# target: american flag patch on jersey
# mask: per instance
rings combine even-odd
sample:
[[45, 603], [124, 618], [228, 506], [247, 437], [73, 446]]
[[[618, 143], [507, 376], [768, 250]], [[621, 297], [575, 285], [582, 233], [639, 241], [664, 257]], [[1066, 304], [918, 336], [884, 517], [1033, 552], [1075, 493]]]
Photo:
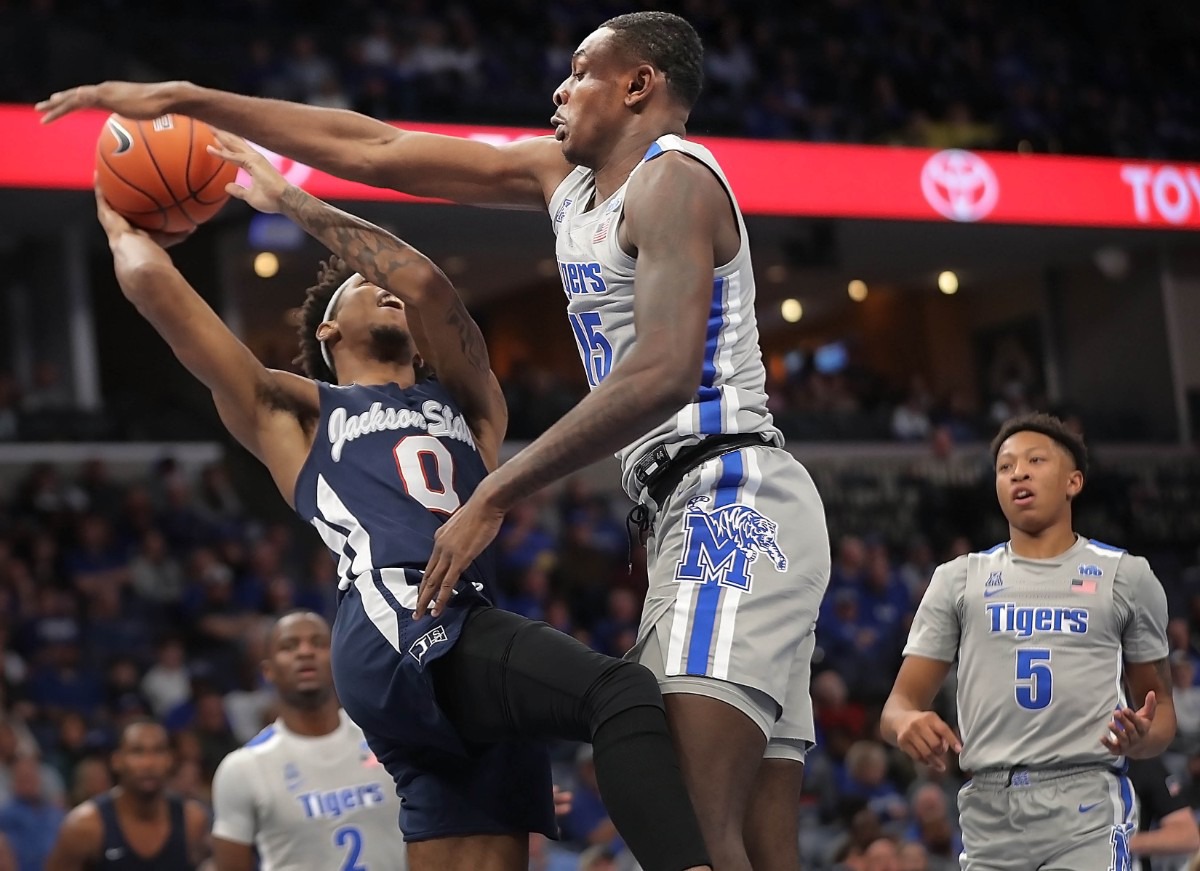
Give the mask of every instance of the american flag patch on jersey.
[[1097, 585], [1095, 581], [1081, 578], [1075, 578], [1071, 584], [1071, 592], [1087, 594], [1094, 594], [1097, 589]]

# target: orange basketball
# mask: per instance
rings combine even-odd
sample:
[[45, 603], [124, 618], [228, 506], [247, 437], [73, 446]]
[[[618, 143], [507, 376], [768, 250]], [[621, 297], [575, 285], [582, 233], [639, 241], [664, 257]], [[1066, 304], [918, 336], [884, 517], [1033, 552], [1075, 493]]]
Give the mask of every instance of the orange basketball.
[[132, 120], [113, 114], [107, 120], [97, 143], [96, 168], [99, 186], [107, 202], [134, 225], [147, 230], [172, 233], [185, 232], [213, 217], [229, 198], [224, 187], [236, 177], [236, 167], [208, 153], [206, 147], [216, 143], [212, 130], [207, 124], [182, 115], [165, 115], [149, 121]]

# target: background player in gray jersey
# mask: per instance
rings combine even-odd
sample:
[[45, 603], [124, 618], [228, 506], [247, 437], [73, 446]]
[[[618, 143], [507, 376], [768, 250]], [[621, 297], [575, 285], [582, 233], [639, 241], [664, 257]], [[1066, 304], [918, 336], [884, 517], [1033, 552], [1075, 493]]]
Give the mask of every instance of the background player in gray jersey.
[[[1010, 542], [938, 567], [912, 625], [904, 661], [882, 715], [882, 736], [917, 760], [943, 770], [946, 751], [961, 752], [961, 765], [975, 776], [959, 794], [965, 871], [1125, 871], [1132, 866], [1128, 841], [1136, 828], [1132, 785], [1124, 773], [1123, 758], [1147, 758], [1160, 754], [1174, 736], [1175, 720], [1167, 659], [1165, 594], [1145, 560], [1075, 534], [1070, 506], [1084, 485], [1087, 462], [1085, 444], [1056, 418], [1035, 413], [1007, 422], [992, 444], [998, 499], [1009, 524]], [[957, 658], [961, 740], [930, 708], [933, 698]], [[1124, 703], [1123, 678], [1134, 698], [1132, 708]]]
[[280, 618], [272, 628], [262, 669], [264, 677], [275, 687], [279, 705], [279, 719], [242, 748], [224, 758], [213, 779], [213, 854], [218, 871], [300, 871], [307, 868], [364, 867], [381, 871], [403, 871], [407, 866], [405, 845], [397, 823], [399, 804], [387, 773], [368, 750], [362, 731], [342, 712], [335, 694], [330, 659], [330, 629], [324, 617], [302, 610]]
[[[102, 107], [131, 118], [153, 118], [171, 111], [190, 115], [334, 175], [408, 193], [472, 204], [543, 209], [578, 165], [593, 173], [596, 205], [608, 198], [638, 169], [624, 196], [619, 246], [636, 260], [632, 342], [592, 392], [535, 442], [492, 474], [441, 531], [423, 584], [421, 604], [444, 605], [460, 574], [496, 535], [507, 509], [551, 482], [662, 431], [702, 391], [731, 386], [713, 383], [706, 351], [710, 322], [722, 332], [719, 344], [732, 344], [732, 314], [714, 305], [714, 273], [737, 256], [743, 244], [735, 204], [712, 169], [675, 149], [642, 163], [657, 139], [686, 134], [685, 124], [702, 84], [702, 46], [692, 26], [678, 16], [651, 11], [611, 19], [590, 35], [573, 55], [571, 73], [553, 94], [555, 135], [500, 145], [402, 130], [356, 113], [234, 95], [182, 83], [138, 84], [111, 82], [60, 92], [38, 106], [47, 122], [82, 107]], [[696, 661], [685, 666], [690, 689], [669, 694], [666, 702], [683, 770], [713, 860], [726, 871], [799, 871], [799, 809], [804, 750], [814, 735], [807, 689], [813, 623], [828, 576], [828, 544], [820, 498], [803, 468], [777, 447], [769, 456], [756, 432], [774, 429], [762, 401], [762, 420], [747, 424], [726, 405], [721, 411], [735, 420], [702, 433], [740, 434], [742, 449], [691, 467], [689, 480], [667, 490], [695, 497], [671, 506], [655, 523], [675, 526], [673, 539], [663, 535], [647, 562], [658, 589], [705, 590], [704, 621], [683, 613], [670, 632], [703, 624]], [[687, 523], [695, 524], [711, 547], [694, 578], [682, 578], [666, 542], [678, 542]], [[713, 614], [736, 610], [737, 593], [749, 592], [751, 561], [755, 595], [743, 597], [768, 613], [760, 619], [714, 621]], [[746, 321], [733, 352], [747, 365], [762, 366]], [[735, 638], [728, 681], [718, 677], [718, 650], [727, 635]], [[712, 565], [723, 558], [739, 566], [738, 590]], [[752, 506], [754, 499], [776, 506], [774, 519]], [[734, 676], [742, 659], [754, 661], [741, 678]], [[786, 727], [778, 742], [771, 727]], [[749, 383], [746, 397], [762, 391]], [[785, 647], [791, 661], [774, 654]]]

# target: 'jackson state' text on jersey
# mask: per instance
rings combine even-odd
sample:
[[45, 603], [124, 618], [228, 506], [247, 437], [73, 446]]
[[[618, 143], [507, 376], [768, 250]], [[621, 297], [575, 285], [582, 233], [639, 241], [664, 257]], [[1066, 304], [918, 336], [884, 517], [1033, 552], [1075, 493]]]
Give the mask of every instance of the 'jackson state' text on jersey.
[[635, 343], [634, 284], [636, 260], [620, 248], [618, 236], [628, 184], [642, 165], [668, 151], [683, 153], [707, 166], [725, 187], [737, 216], [740, 244], [736, 257], [714, 270], [701, 386], [693, 399], [670, 418], [620, 451], [624, 490], [636, 500], [641, 489], [632, 472], [639, 458], [662, 444], [671, 452], [701, 438], [717, 434], [763, 432], [771, 434], [776, 445], [783, 441], [768, 412], [765, 379], [754, 308], [755, 288], [746, 226], [728, 182], [712, 154], [705, 148], [674, 135], [659, 137], [627, 181], [605, 202], [596, 204], [594, 172], [579, 166], [556, 189], [548, 205], [556, 235], [556, 255], [568, 304], [568, 314], [590, 385], [595, 388]]
[[[296, 511], [314, 526], [338, 560], [339, 589], [358, 586], [366, 601], [374, 601], [377, 581], [388, 589], [403, 609], [415, 607], [419, 577], [431, 555], [434, 535], [447, 518], [467, 499], [487, 473], [467, 421], [446, 389], [435, 381], [426, 381], [405, 389], [395, 384], [335, 386], [319, 382], [320, 416], [313, 447], [299, 475], [294, 498]], [[457, 597], [481, 597], [489, 579], [487, 551], [464, 574]]]
[[373, 871], [402, 871], [406, 866], [403, 838], [398, 823], [400, 804], [390, 777], [367, 746], [362, 731], [341, 711], [339, 728], [327, 735], [313, 737], [294, 734], [279, 720], [221, 762], [213, 779], [214, 837], [257, 847], [263, 871], [300, 871], [304, 869], [369, 869]]
[[958, 658], [958, 706], [963, 747], [961, 765], [966, 770], [1117, 763], [1100, 741], [1117, 706], [1126, 703], [1121, 688], [1122, 660], [1142, 664], [1167, 657], [1165, 592], [1146, 561], [1117, 548], [1080, 538], [1067, 552], [1049, 559], [1022, 559], [1006, 545], [962, 557], [938, 567], [914, 619], [905, 653], [950, 662]]

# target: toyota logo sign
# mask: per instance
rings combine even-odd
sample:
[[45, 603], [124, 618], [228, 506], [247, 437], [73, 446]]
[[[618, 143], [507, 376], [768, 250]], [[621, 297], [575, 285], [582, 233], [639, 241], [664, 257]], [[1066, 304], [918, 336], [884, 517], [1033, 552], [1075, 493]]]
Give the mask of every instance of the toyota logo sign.
[[966, 150], [952, 149], [937, 152], [924, 164], [921, 174], [921, 187], [926, 200], [938, 213], [951, 220], [962, 222], [975, 222], [986, 217], [996, 205], [999, 195], [999, 182], [993, 170], [982, 157]]

